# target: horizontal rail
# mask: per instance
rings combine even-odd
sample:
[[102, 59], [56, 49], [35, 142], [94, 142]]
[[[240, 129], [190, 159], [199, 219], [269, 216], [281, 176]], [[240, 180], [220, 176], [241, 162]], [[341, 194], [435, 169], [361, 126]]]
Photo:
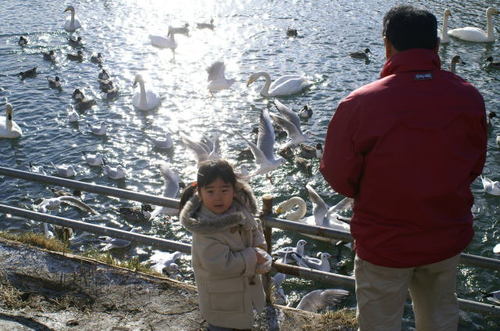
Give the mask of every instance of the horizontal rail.
[[[348, 232], [340, 231], [324, 227], [313, 226], [298, 222], [279, 219], [268, 216], [264, 216], [262, 219], [264, 226], [268, 226], [285, 230], [294, 231], [311, 235], [315, 235], [330, 238], [347, 241], [353, 241], [352, 237]], [[500, 270], [500, 259], [490, 258], [470, 254], [462, 253], [460, 257], [459, 263], [466, 265], [469, 265], [497, 270]]]
[[[280, 272], [306, 279], [319, 281], [332, 284], [338, 286], [343, 286], [353, 290], [355, 289], [355, 281], [354, 277], [331, 273], [308, 268], [274, 262], [273, 265], [274, 269]], [[483, 313], [487, 313], [495, 315], [500, 315], [500, 306], [492, 304], [487, 304], [470, 300], [458, 298], [458, 304], [460, 309], [470, 311], [474, 311]]]
[[126, 231], [122, 230], [88, 223], [52, 215], [27, 210], [2, 204], [0, 204], [0, 212], [11, 214], [38, 221], [49, 223], [93, 233], [136, 242], [166, 250], [174, 250], [189, 254], [191, 253], [191, 246], [188, 244], [178, 242]]
[[59, 177], [39, 174], [5, 167], [0, 167], [0, 175], [19, 178], [32, 181], [40, 182], [52, 185], [64, 186], [83, 191], [122, 198], [171, 208], [179, 208], [179, 200], [162, 197], [143, 193], [139, 193], [128, 190], [116, 188], [73, 180]]

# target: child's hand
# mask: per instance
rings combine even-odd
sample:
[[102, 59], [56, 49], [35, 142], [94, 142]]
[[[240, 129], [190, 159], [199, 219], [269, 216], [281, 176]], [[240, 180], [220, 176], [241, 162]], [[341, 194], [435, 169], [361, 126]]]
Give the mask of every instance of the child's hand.
[[264, 250], [260, 248], [256, 247], [255, 248], [257, 260], [256, 273], [258, 274], [262, 274], [267, 273], [271, 269], [272, 261], [272, 257]]

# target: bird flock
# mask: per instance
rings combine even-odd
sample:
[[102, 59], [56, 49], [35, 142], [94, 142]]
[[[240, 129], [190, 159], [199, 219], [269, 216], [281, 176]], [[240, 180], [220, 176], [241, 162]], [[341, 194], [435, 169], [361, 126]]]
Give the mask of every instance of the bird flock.
[[[240, 175], [248, 179], [254, 176], [265, 175], [272, 182], [269, 173], [289, 162], [297, 168], [311, 174], [314, 160], [318, 161], [322, 155], [322, 146], [310, 132], [302, 130], [301, 125], [313, 117], [313, 108], [307, 104], [299, 111], [293, 110], [285, 104], [284, 98], [305, 92], [316, 83], [308, 77], [301, 75], [276, 75], [272, 80], [270, 72], [258, 71], [249, 76], [246, 85], [250, 86], [262, 78], [264, 82], [258, 94], [269, 100], [268, 107], [260, 110], [256, 130], [252, 134], [235, 130], [229, 133], [240, 139], [249, 147], [242, 159], [253, 160], [253, 171], [249, 172], [242, 168]], [[341, 214], [350, 211], [352, 200], [344, 198], [334, 206], [328, 206], [310, 183], [305, 186], [313, 207], [312, 216], [307, 216], [307, 203], [300, 197], [292, 197], [277, 206], [276, 214], [286, 213], [285, 218], [311, 225], [328, 227], [349, 233], [349, 219]], [[119, 88], [106, 68], [106, 57], [104, 53], [86, 54], [83, 38], [72, 34], [83, 27], [74, 7], [69, 5], [64, 12], [70, 12], [62, 27], [70, 34], [66, 42], [74, 51], [65, 54], [66, 59], [77, 64], [87, 60], [96, 65], [99, 70], [96, 80], [106, 99], [111, 100], [121, 97]], [[177, 134], [184, 148], [192, 152], [196, 163], [209, 159], [222, 158], [220, 146], [220, 132], [196, 140], [189, 132], [174, 132], [167, 129], [161, 138], [151, 140], [152, 147], [161, 151], [171, 151], [175, 146], [171, 135]], [[473, 27], [449, 29], [452, 13], [448, 8], [444, 11], [442, 27], [439, 33], [441, 45], [450, 44], [450, 37], [471, 42], [495, 42], [493, 16], [500, 12], [491, 7], [486, 10], [486, 30]], [[272, 253], [282, 262], [327, 272], [331, 272], [330, 253], [318, 252], [316, 257], [305, 255], [306, 240], [299, 240], [296, 246], [284, 248]], [[130, 102], [138, 111], [149, 112], [160, 107], [163, 98], [140, 73], [136, 73], [133, 80], [134, 92]], [[343, 289], [314, 290], [303, 298], [296, 308], [312, 311], [319, 311], [335, 304], [349, 293]], [[121, 216], [131, 222], [150, 222], [159, 216], [170, 217], [178, 214], [177, 210], [159, 206], [142, 205], [118, 208]], [[226, 65], [219, 59], [206, 68], [207, 76], [206, 90], [214, 97], [219, 91], [230, 89], [238, 80], [234, 78], [226, 78]], [[181, 26], [168, 26], [165, 35], [149, 34], [150, 45], [159, 49], [170, 49], [174, 60], [177, 48], [182, 39], [177, 40], [175, 35], [190, 36], [190, 25], [186, 23]], [[82, 158], [89, 167], [101, 167], [103, 174], [113, 180], [124, 181], [129, 175], [129, 171], [121, 164], [110, 165], [103, 153], [84, 152]], [[170, 253], [155, 251], [145, 263], [158, 272], [176, 278], [180, 277], [180, 268], [176, 263], [182, 256], [180, 252]], [[36, 210], [47, 212], [67, 205], [94, 215], [99, 213], [77, 196], [69, 194], [53, 198], [45, 198], [34, 206]], [[71, 102], [67, 107], [67, 123], [79, 123], [87, 110], [97, 105], [96, 100], [85, 95], [83, 88], [76, 88], [71, 95]], [[177, 199], [184, 184], [179, 175], [164, 161], [159, 161], [158, 171], [164, 182], [162, 196]], [[0, 119], [0, 138], [22, 139], [23, 131], [13, 118], [14, 108], [11, 103], [5, 102], [5, 120]], [[130, 248], [131, 243], [127, 240], [100, 237], [101, 251]], [[70, 164], [51, 164], [53, 175], [69, 178], [77, 176], [76, 167]], [[106, 121], [87, 123], [88, 132], [97, 137], [106, 137], [108, 128]], [[481, 180], [485, 193], [500, 196], [500, 184], [482, 175]], [[278, 273], [273, 278], [276, 295], [280, 296], [285, 304], [290, 304], [280, 285], [287, 277]], [[356, 60], [364, 60], [366, 64], [370, 63], [371, 50], [366, 49], [346, 54]], [[64, 87], [64, 77], [46, 77], [49, 88], [62, 91]], [[37, 78], [37, 66], [18, 73], [21, 80]], [[61, 59], [54, 49], [41, 54], [45, 61], [55, 63]], [[195, 23], [197, 29], [215, 30], [216, 26], [212, 17], [208, 22]], [[484, 69], [500, 69], [500, 63], [490, 56], [485, 60]], [[452, 58], [449, 70], [455, 73], [458, 65], [466, 65], [458, 55]], [[287, 28], [285, 36], [289, 38], [302, 38], [297, 29]], [[44, 234], [52, 236], [61, 229], [44, 224]], [[30, 42], [27, 36], [19, 36], [18, 47], [26, 47]], [[282, 137], [286, 137], [281, 146], [275, 147]], [[141, 232], [139, 228], [132, 228], [131, 232]], [[500, 147], [500, 136], [495, 140]], [[81, 237], [72, 237], [76, 242]], [[312, 239], [323, 239], [313, 235]], [[488, 118], [493, 121], [494, 114]]]

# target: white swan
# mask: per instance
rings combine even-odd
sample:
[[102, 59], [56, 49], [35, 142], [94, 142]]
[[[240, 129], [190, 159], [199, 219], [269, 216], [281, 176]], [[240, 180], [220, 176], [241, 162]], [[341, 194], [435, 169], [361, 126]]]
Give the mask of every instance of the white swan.
[[70, 11], [71, 15], [71, 16], [67, 18], [64, 26], [65, 30], [69, 32], [73, 32], [77, 29], [82, 27], [81, 26], [79, 19], [75, 16], [75, 10], [73, 6], [69, 6], [63, 11], [65, 12]]
[[134, 83], [134, 88], [138, 82], [140, 86], [140, 90], [134, 94], [132, 101], [133, 105], [140, 110], [145, 111], [151, 110], [159, 106], [161, 100], [158, 94], [152, 90], [146, 90], [145, 88], [144, 81], [141, 75], [137, 73]]
[[494, 28], [492, 19], [492, 15], [498, 14], [499, 12], [498, 10], [492, 7], [488, 7], [486, 11], [487, 27], [487, 31], [474, 27], [468, 27], [453, 29], [448, 31], [448, 35], [460, 39], [467, 41], [474, 42], [493, 42], [495, 39], [494, 32]]
[[5, 120], [4, 122], [0, 116], [0, 138], [9, 138], [9, 139], [21, 137], [22, 135], [22, 131], [20, 127], [13, 121], [13, 108], [11, 104], [7, 102], [6, 107], [6, 113]]
[[152, 45], [159, 48], [163, 49], [168, 48], [172, 50], [175, 54], [175, 50], [177, 47], [177, 43], [176, 41], [173, 33], [169, 33], [166, 37], [158, 35], [149, 35], [150, 40]]
[[235, 79], [226, 79], [225, 74], [225, 65], [223, 61], [218, 61], [213, 63], [210, 67], [206, 69], [208, 73], [208, 83], [207, 87], [210, 92], [214, 92], [230, 88], [235, 81]]
[[270, 75], [266, 72], [259, 72], [251, 75], [247, 82], [247, 86], [248, 86], [261, 77], [265, 77], [265, 83], [263, 88], [261, 89], [260, 94], [265, 97], [276, 96], [283, 96], [295, 94], [300, 92], [307, 87], [311, 85], [311, 82], [306, 78], [302, 76], [294, 75], [289, 75], [283, 76], [271, 83], [271, 79]]
[[443, 16], [443, 20], [442, 29], [439, 33], [438, 31], [438, 36], [440, 39], [440, 44], [445, 44], [449, 43], [450, 39], [448, 33], [448, 20], [451, 15], [452, 17], [450, 9], [445, 9]]

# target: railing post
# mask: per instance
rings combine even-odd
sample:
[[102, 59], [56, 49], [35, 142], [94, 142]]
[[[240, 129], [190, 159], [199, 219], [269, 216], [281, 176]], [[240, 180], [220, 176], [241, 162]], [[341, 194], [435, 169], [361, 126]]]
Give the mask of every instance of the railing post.
[[[272, 214], [273, 200], [273, 196], [269, 194], [265, 194], [262, 198], [263, 204], [261, 215], [261, 221], [265, 216], [269, 216]], [[264, 275], [264, 288], [266, 295], [266, 305], [272, 305], [271, 286], [271, 280], [269, 272]], [[267, 245], [267, 250], [270, 255], [272, 252], [272, 227], [268, 226], [264, 226], [263, 229], [265, 238]]]

